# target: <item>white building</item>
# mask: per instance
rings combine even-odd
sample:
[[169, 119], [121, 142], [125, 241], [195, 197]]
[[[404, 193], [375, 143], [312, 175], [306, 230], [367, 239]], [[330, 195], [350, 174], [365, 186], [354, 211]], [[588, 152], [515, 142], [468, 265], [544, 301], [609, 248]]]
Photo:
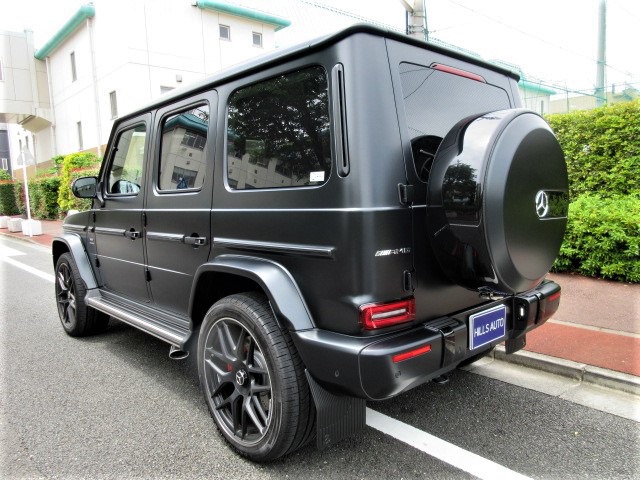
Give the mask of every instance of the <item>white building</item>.
[[[163, 93], [275, 48], [274, 32], [291, 24], [288, 20], [263, 12], [216, 0], [95, 0], [70, 14], [70, 19], [45, 45], [34, 51], [30, 34], [0, 34], [0, 60], [4, 77], [31, 90], [10, 98], [0, 82], [0, 122], [20, 124], [17, 132], [10, 132], [13, 166], [21, 148], [28, 147], [37, 160], [39, 168], [45, 168], [52, 155], [86, 151], [103, 153], [114, 119], [159, 96]], [[18, 137], [31, 139], [29, 144], [13, 145]], [[6, 55], [24, 42], [20, 55]], [[27, 73], [33, 77], [28, 84], [22, 79]], [[19, 57], [21, 72], [12, 62]]]

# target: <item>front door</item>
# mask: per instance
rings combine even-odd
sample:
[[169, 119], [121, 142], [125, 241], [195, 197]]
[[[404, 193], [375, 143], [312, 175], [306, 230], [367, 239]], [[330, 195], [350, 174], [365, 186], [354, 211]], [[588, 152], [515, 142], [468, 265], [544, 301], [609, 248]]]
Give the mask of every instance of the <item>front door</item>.
[[197, 268], [207, 261], [212, 242], [210, 221], [212, 200], [214, 143], [213, 138], [216, 102], [215, 92], [208, 92], [157, 112], [152, 157], [154, 161], [153, 175], [149, 175], [147, 192], [145, 237], [147, 244], [147, 261], [153, 305], [164, 310], [186, 317], [194, 276]]
[[102, 199], [95, 211], [95, 232], [97, 256], [97, 264], [104, 289], [136, 301], [149, 302], [149, 296], [145, 268], [145, 254], [143, 232], [143, 214], [145, 167], [148, 148], [148, 128], [151, 116], [144, 115], [123, 124], [115, 134], [105, 157], [106, 169], [100, 189]]

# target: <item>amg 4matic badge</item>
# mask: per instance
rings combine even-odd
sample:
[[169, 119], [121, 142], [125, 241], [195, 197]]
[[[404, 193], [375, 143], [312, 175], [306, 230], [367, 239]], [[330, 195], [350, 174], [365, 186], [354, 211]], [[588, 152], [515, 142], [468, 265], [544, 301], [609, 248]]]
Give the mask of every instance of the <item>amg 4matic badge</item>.
[[472, 350], [483, 346], [502, 338], [506, 332], [506, 305], [500, 305], [489, 310], [478, 313], [470, 316], [469, 323], [469, 349]]
[[407, 247], [403, 248], [386, 250], [380, 250], [375, 253], [375, 257], [383, 256], [398, 255], [403, 254], [407, 254], [411, 253], [411, 248]]

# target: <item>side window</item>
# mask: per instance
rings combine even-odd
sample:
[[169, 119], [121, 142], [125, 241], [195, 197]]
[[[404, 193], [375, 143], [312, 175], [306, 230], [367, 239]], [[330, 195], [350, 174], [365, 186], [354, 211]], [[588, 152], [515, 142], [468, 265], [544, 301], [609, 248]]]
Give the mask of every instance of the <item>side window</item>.
[[247, 189], [284, 188], [320, 185], [327, 181], [331, 172], [331, 165], [328, 91], [326, 73], [320, 66], [282, 75], [235, 91], [229, 98], [227, 132], [227, 167], [228, 183], [231, 188], [242, 190]]
[[112, 162], [109, 169], [108, 176], [107, 193], [112, 194], [137, 195], [140, 190], [140, 185], [142, 184], [145, 153], [146, 125], [141, 124], [120, 133], [116, 145]]
[[162, 125], [162, 136], [161, 143], [158, 186], [159, 190], [199, 189], [203, 186], [206, 168], [206, 147], [210, 116], [208, 105], [200, 105], [164, 118]]

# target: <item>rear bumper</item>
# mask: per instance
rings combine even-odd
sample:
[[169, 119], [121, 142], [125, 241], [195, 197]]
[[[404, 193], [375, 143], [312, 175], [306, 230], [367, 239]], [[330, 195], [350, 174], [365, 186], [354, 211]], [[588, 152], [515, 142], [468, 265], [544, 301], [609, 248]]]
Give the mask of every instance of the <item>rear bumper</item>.
[[[316, 380], [327, 388], [361, 398], [380, 400], [391, 397], [424, 383], [455, 368], [463, 361], [480, 354], [506, 340], [507, 344], [523, 346], [525, 333], [541, 325], [557, 311], [560, 300], [560, 285], [546, 280], [539, 287], [524, 294], [485, 304], [479, 307], [419, 325], [408, 330], [372, 337], [355, 337], [318, 329], [293, 332], [292, 337], [307, 369]], [[506, 335], [475, 350], [469, 350], [469, 318], [473, 315], [501, 305], [506, 306]], [[417, 350], [423, 353], [407, 358], [397, 356]]]

